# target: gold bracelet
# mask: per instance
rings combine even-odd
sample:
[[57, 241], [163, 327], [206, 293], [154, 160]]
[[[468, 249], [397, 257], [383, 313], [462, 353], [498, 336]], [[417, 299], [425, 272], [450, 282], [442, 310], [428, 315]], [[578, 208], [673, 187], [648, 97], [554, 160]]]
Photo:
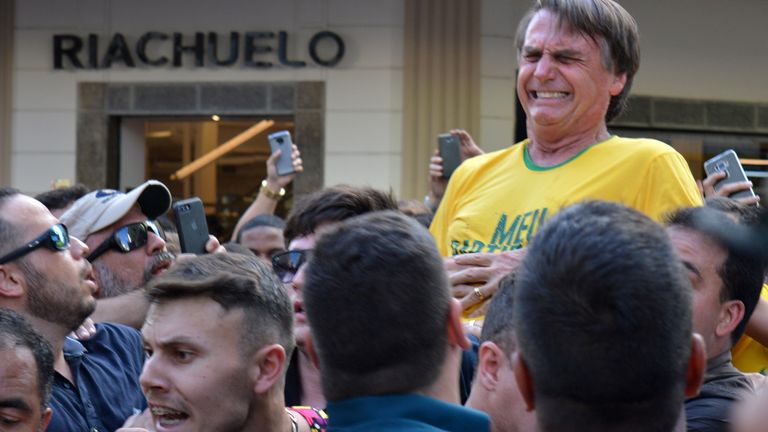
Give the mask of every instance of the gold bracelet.
[[265, 179], [261, 181], [261, 186], [259, 192], [263, 192], [268, 198], [279, 201], [286, 193], [285, 189], [281, 187], [278, 192], [271, 190], [268, 186], [267, 180]]

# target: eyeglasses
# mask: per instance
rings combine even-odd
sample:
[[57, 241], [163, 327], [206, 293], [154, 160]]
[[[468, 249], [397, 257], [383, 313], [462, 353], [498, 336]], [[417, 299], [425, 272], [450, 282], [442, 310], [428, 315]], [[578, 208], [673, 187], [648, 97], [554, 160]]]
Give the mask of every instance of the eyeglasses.
[[313, 250], [289, 250], [274, 255], [272, 258], [272, 265], [275, 272], [284, 284], [292, 282], [302, 265], [304, 265], [310, 258]]
[[54, 251], [62, 251], [67, 250], [70, 246], [70, 239], [67, 228], [64, 224], [59, 223], [54, 225], [38, 237], [25, 245], [7, 254], [0, 258], [0, 264], [4, 264], [11, 261], [22, 257], [40, 247], [44, 246]]
[[111, 249], [114, 249], [123, 253], [127, 253], [146, 245], [148, 238], [148, 232], [151, 232], [160, 237], [161, 237], [160, 231], [158, 227], [153, 221], [147, 220], [147, 221], [132, 223], [119, 228], [109, 237], [102, 242], [86, 259], [91, 263], [104, 253]]

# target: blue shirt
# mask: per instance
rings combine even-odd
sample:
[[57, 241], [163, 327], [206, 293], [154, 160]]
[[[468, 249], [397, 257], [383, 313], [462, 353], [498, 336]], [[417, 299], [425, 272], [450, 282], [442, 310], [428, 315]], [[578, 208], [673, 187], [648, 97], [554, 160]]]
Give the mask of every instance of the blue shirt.
[[63, 348], [65, 359], [69, 365], [73, 374], [74, 386], [65, 378], [56, 371], [54, 378], [53, 389], [50, 404], [54, 412], [47, 432], [113, 431], [121, 427], [128, 417], [146, 408], [146, 402], [139, 384], [139, 379], [145, 358], [140, 334], [134, 329], [122, 324], [96, 324], [97, 332], [91, 339], [81, 342], [67, 337]]
[[328, 432], [355, 432], [436, 431], [459, 432], [490, 432], [490, 420], [486, 413], [415, 394], [405, 395], [369, 396], [328, 403], [327, 412], [329, 419]]

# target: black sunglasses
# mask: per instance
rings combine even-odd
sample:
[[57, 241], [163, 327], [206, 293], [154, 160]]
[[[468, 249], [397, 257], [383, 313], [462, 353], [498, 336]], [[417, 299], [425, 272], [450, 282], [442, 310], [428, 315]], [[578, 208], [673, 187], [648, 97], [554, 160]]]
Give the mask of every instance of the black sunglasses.
[[91, 263], [104, 253], [111, 249], [114, 249], [123, 253], [128, 253], [147, 244], [148, 236], [149, 231], [160, 237], [162, 237], [159, 229], [153, 221], [147, 220], [147, 221], [132, 223], [119, 228], [99, 245], [86, 259]]
[[44, 246], [54, 251], [62, 251], [67, 250], [70, 246], [70, 239], [67, 228], [64, 224], [59, 223], [54, 225], [38, 237], [25, 245], [14, 250], [0, 258], [0, 264], [4, 264], [11, 261], [19, 258], [31, 252], [40, 247]]
[[307, 262], [310, 258], [313, 250], [289, 250], [287, 251], [275, 254], [272, 258], [272, 265], [275, 272], [283, 283], [291, 283], [298, 272], [301, 266]]

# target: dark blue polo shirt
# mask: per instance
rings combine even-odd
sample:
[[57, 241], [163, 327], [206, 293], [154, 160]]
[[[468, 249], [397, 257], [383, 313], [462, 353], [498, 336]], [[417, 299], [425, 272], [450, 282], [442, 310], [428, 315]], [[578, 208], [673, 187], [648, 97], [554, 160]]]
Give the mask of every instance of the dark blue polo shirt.
[[415, 394], [359, 397], [335, 402], [329, 402], [326, 411], [329, 418], [328, 432], [393, 432], [412, 431], [435, 432], [439, 431], [456, 432], [490, 432], [490, 420], [487, 414], [476, 410]]
[[67, 337], [64, 346], [64, 356], [72, 371], [75, 386], [56, 371], [50, 405], [53, 410], [53, 416], [47, 432], [97, 431], [110, 432], [120, 428], [128, 417], [145, 409], [146, 403], [139, 384], [139, 379], [145, 358], [140, 333], [133, 329], [122, 324], [96, 324], [97, 332], [90, 340], [80, 342]]

